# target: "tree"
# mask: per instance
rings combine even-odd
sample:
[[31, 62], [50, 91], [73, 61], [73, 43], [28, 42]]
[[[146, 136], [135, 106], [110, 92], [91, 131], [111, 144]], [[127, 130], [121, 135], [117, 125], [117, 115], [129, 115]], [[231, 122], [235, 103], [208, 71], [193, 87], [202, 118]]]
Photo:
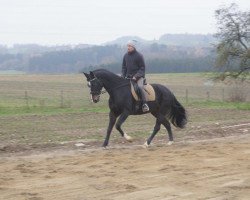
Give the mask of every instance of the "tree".
[[243, 80], [249, 75], [250, 71], [250, 12], [248, 11], [244, 12], [239, 10], [238, 6], [235, 4], [231, 4], [230, 6], [219, 9], [215, 11], [215, 15], [217, 22], [217, 31], [216, 36], [218, 40], [218, 44], [216, 46], [217, 55], [217, 59], [216, 66], [220, 72], [217, 78], [224, 80], [228, 77], [237, 79], [242, 78]]

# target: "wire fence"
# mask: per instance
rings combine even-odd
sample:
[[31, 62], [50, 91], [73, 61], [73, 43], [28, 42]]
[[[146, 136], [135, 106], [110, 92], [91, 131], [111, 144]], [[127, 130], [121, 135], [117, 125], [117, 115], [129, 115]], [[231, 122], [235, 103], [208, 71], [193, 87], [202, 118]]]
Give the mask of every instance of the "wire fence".
[[[101, 95], [101, 101], [97, 104], [91, 103], [89, 92], [85, 78], [83, 76], [75, 75], [40, 75], [26, 75], [24, 76], [5, 77], [7, 76], [0, 77], [0, 109], [3, 107], [39, 107], [43, 108], [47, 107], [70, 108], [81, 108], [93, 106], [107, 106], [107, 102], [109, 97], [108, 93]], [[190, 103], [200, 101], [218, 101], [222, 102], [233, 101], [243, 101], [250, 102], [250, 85], [248, 84], [237, 86], [221, 84], [216, 84], [209, 82], [200, 75], [190, 74], [192, 75], [168, 75], [165, 74], [161, 75], [150, 75], [148, 81], [150, 83], [159, 83], [165, 86], [171, 90], [180, 102], [185, 103]]]
[[[47, 107], [70, 108], [79, 108], [89, 106], [92, 104], [90, 100], [90, 96], [88, 93], [88, 88], [72, 91], [64, 90], [53, 91], [49, 90], [40, 90], [39, 92], [34, 90], [27, 90], [11, 93], [11, 92], [6, 96], [0, 95], [0, 107], [39, 107], [43, 108]], [[234, 91], [231, 89], [219, 88], [215, 88], [211, 89], [200, 87], [185, 88], [173, 87], [172, 85], [171, 89], [176, 96], [181, 102], [186, 104], [194, 102], [207, 101], [218, 101], [222, 102], [231, 101], [237, 101], [237, 94], [239, 100], [249, 101], [249, 93], [247, 90], [243, 90], [238, 94], [234, 93], [238, 91]], [[107, 104], [108, 94], [101, 95], [101, 101], [99, 105]]]

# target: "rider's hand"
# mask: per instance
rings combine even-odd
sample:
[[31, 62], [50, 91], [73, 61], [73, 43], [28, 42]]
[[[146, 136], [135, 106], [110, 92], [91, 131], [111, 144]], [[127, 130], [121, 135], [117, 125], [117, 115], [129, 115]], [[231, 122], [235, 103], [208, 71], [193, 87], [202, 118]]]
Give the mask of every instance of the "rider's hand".
[[136, 81], [137, 80], [134, 76], [132, 79]]

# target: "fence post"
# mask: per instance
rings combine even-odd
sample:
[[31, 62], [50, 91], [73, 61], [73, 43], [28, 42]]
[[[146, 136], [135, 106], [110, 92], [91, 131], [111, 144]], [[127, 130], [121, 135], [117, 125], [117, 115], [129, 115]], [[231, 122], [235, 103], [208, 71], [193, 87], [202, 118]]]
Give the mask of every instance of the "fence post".
[[39, 101], [40, 107], [43, 108], [45, 107], [45, 100], [43, 99]]
[[59, 103], [61, 103], [60, 107], [63, 108], [64, 106], [64, 99], [63, 90], [61, 90], [61, 102]]
[[26, 107], [29, 108], [29, 102], [28, 97], [28, 93], [29, 92], [25, 91], [25, 97]]
[[207, 91], [207, 101], [210, 101], [210, 93], [211, 92]]
[[225, 89], [223, 87], [222, 92], [222, 100], [224, 103], [225, 99]]
[[188, 102], [188, 89], [186, 89], [186, 95], [185, 100], [186, 98], [186, 105]]

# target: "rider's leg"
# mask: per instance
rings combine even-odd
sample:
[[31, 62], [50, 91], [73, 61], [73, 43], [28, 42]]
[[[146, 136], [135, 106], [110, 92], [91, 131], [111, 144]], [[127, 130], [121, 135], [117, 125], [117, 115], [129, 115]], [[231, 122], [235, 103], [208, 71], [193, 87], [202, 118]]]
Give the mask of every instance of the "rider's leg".
[[140, 78], [137, 82], [138, 86], [140, 90], [142, 100], [143, 104], [142, 108], [143, 110], [143, 112], [145, 112], [149, 111], [149, 107], [148, 107], [145, 95], [145, 92], [143, 84], [144, 84], [144, 78]]

